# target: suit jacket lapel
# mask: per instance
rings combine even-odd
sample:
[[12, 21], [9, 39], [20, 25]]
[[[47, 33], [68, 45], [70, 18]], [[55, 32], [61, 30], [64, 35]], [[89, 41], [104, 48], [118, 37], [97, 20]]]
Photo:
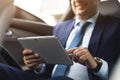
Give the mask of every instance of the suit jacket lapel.
[[97, 50], [98, 50], [100, 43], [101, 38], [104, 28], [104, 19], [102, 18], [105, 18], [101, 15], [100, 14], [98, 18], [94, 29], [90, 40], [89, 47], [88, 46], [89, 50], [94, 57], [95, 55]]
[[68, 37], [72, 29], [73, 29], [75, 20], [73, 19], [69, 24], [68, 26], [68, 23], [66, 27], [65, 25], [66, 29], [64, 29], [64, 30], [61, 37], [62, 43], [64, 47], [65, 47]]

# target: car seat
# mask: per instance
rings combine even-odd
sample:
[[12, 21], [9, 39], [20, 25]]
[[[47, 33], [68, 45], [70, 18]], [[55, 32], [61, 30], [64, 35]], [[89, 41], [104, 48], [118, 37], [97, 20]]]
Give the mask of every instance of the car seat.
[[118, 17], [120, 17], [120, 4], [118, 0], [106, 0], [108, 1], [104, 1], [100, 2], [99, 10], [101, 14], [106, 15], [110, 15]]

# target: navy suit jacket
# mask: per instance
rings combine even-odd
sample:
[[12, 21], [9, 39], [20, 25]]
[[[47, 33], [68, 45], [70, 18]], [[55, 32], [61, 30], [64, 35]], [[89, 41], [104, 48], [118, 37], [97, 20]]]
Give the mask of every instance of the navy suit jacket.
[[[100, 15], [99, 16], [96, 23], [95, 27], [92, 34], [88, 48], [90, 52], [93, 56], [102, 58], [103, 60], [107, 61], [109, 68], [109, 74], [110, 74], [115, 63], [120, 53], [120, 19], [118, 18], [108, 16], [104, 16]], [[66, 43], [67, 40], [70, 33], [73, 28], [75, 21], [74, 19], [71, 19], [56, 25], [53, 31], [53, 34], [58, 37], [58, 38], [64, 47], [65, 47]], [[101, 80], [100, 78], [95, 75], [94, 75], [92, 71], [88, 70], [89, 74], [89, 76], [90, 80]], [[51, 72], [50, 68], [54, 67], [49, 65], [48, 66], [50, 67], [47, 73], [47, 75]], [[46, 67], [47, 69], [47, 66]]]

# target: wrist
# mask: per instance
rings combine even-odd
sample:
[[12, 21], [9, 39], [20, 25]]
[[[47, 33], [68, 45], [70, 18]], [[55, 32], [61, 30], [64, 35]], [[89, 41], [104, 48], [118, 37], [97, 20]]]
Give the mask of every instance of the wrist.
[[96, 60], [97, 66], [93, 69], [91, 70], [94, 72], [98, 72], [100, 69], [102, 65], [102, 60], [98, 57], [94, 57], [95, 62]]
[[43, 65], [44, 64], [39, 64], [37, 65], [33, 68], [33, 69], [37, 71], [40, 71]]

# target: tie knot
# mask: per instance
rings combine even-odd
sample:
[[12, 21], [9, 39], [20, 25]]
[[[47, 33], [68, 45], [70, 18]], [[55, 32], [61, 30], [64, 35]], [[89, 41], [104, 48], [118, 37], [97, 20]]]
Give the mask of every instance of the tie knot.
[[76, 25], [76, 27], [80, 27], [87, 26], [91, 24], [92, 23], [87, 21], [85, 22], [78, 22]]
[[86, 29], [91, 23], [92, 22], [85, 22], [80, 26], [82, 27], [81, 32], [83, 35], [85, 33]]
[[91, 22], [87, 22], [89, 21], [86, 22], [82, 25], [87, 25], [87, 26], [91, 24]]

